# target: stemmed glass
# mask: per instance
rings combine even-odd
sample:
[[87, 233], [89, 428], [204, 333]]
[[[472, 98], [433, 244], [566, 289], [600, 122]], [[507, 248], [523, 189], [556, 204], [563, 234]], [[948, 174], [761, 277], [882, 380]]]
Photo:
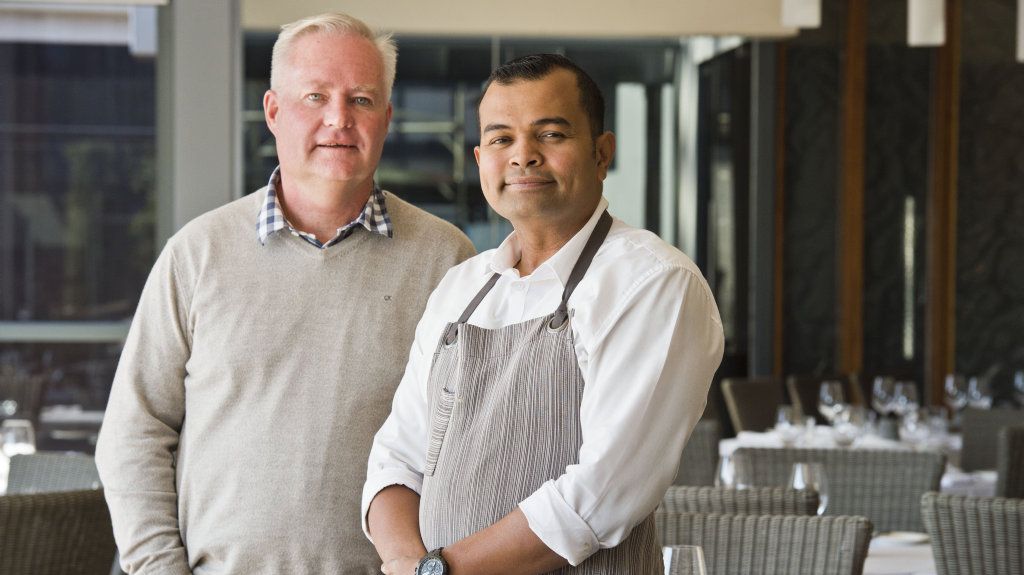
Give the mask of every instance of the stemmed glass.
[[891, 378], [879, 376], [874, 379], [872, 391], [872, 406], [879, 415], [887, 415], [893, 413], [893, 408], [894, 382]]
[[963, 376], [954, 374], [948, 374], [945, 379], [945, 384], [944, 386], [946, 403], [952, 411], [959, 412], [966, 407], [968, 402], [966, 381]]
[[0, 426], [0, 450], [9, 458], [15, 455], [35, 453], [35, 437], [33, 428], [31, 422], [27, 420], [15, 419], [6, 419]]
[[682, 545], [678, 546], [667, 546], [663, 548], [663, 556], [666, 575], [706, 575], [707, 571], [702, 548], [698, 546], [688, 545]]
[[903, 413], [900, 422], [900, 440], [909, 445], [915, 449], [920, 445], [926, 442], [931, 431], [928, 425], [928, 416], [924, 410], [914, 409]]
[[966, 379], [963, 376], [951, 373], [946, 376], [944, 384], [945, 401], [953, 414], [952, 424], [956, 427], [960, 426], [961, 413], [968, 403]]
[[844, 405], [842, 410], [840, 410], [833, 425], [833, 441], [840, 447], [847, 447], [851, 445], [860, 437], [864, 434], [865, 428], [868, 419], [866, 413], [867, 410], [862, 406]]
[[894, 388], [892, 406], [892, 411], [901, 416], [916, 411], [919, 407], [917, 388], [913, 382], [907, 381], [896, 382]]
[[744, 467], [738, 464], [731, 455], [722, 455], [719, 460], [715, 480], [715, 486], [736, 489], [745, 489], [749, 486], [748, 477]]
[[992, 404], [992, 396], [988, 379], [986, 378], [980, 378], [975, 376], [968, 379], [967, 398], [968, 403], [972, 408], [979, 409], [990, 409]]
[[819, 396], [818, 409], [822, 416], [830, 423], [834, 423], [835, 419], [839, 412], [843, 409], [845, 404], [842, 386], [840, 382], [836, 381], [825, 381], [820, 385]]
[[795, 463], [791, 471], [789, 478], [789, 487], [800, 490], [813, 489], [819, 494], [819, 505], [817, 511], [817, 515], [822, 515], [827, 508], [828, 498], [828, 484], [826, 475], [822, 464], [818, 463]]
[[787, 405], [782, 405], [777, 409], [775, 430], [782, 442], [784, 446], [789, 447], [795, 444], [797, 440], [803, 432], [798, 412], [793, 406]]

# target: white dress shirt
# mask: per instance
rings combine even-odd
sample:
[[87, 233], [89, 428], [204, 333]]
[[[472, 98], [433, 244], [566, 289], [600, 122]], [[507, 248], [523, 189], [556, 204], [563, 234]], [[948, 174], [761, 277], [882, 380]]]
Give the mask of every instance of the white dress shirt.
[[[657, 506], [675, 476], [684, 444], [703, 412], [710, 382], [723, 354], [723, 333], [719, 313], [707, 283], [692, 260], [648, 231], [633, 228], [615, 218], [606, 240], [568, 302], [575, 351], [585, 385], [579, 416], [583, 439], [577, 464], [568, 466], [561, 476], [547, 482], [519, 504], [533, 532], [554, 551], [576, 566], [600, 548], [615, 547]], [[468, 322], [491, 330], [551, 314], [559, 305], [566, 280], [607, 203], [603, 198], [590, 220], [568, 243], [527, 277], [521, 277], [515, 267], [522, 253], [515, 231], [497, 248], [480, 254], [449, 270], [431, 296], [417, 330], [404, 376], [397, 390], [390, 415], [375, 437], [362, 498], [363, 529], [371, 500], [384, 487], [399, 484], [420, 493], [430, 428], [427, 402], [428, 376], [437, 344], [447, 323], [456, 321], [474, 296], [496, 271], [502, 275]]]

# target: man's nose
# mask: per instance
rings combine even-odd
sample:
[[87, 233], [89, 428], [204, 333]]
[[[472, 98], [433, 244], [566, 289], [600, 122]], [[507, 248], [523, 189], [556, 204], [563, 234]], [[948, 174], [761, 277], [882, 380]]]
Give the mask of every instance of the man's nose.
[[340, 128], [352, 127], [353, 117], [352, 111], [348, 103], [343, 101], [339, 102], [335, 101], [326, 107], [323, 121], [325, 126]]
[[543, 162], [543, 156], [541, 153], [537, 142], [530, 138], [521, 138], [514, 146], [510, 160], [511, 165], [522, 168], [540, 166]]

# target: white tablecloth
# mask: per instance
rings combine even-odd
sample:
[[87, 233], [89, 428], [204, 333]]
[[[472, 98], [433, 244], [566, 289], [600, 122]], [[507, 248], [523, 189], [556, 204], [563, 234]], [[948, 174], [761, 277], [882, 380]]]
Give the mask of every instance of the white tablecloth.
[[[967, 473], [952, 465], [948, 465], [942, 480], [940, 489], [944, 493], [989, 497], [994, 496], [997, 478], [995, 470], [986, 470]], [[719, 456], [728, 456], [741, 447], [764, 448], [780, 448], [784, 446], [780, 436], [775, 431], [760, 432], [740, 432], [736, 437], [719, 441]], [[814, 430], [801, 438], [794, 447], [805, 448], [839, 449], [832, 438], [832, 429], [827, 426], [816, 426]], [[914, 447], [897, 441], [869, 435], [858, 439], [849, 449], [873, 449], [910, 451]], [[946, 444], [948, 449], [959, 451], [962, 441], [960, 435], [948, 435]]]
[[870, 546], [863, 573], [867, 575], [934, 575], [938, 572], [932, 555], [931, 545], [927, 541], [911, 544], [903, 543], [898, 536], [880, 535], [872, 540]]

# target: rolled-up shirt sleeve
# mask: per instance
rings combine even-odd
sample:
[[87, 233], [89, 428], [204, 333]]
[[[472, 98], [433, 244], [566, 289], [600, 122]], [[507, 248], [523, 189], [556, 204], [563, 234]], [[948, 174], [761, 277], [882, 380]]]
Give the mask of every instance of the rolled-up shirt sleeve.
[[575, 346], [585, 381], [580, 418], [583, 440], [577, 464], [568, 466], [564, 474], [544, 485], [519, 504], [533, 532], [551, 549], [576, 566], [599, 549], [615, 547], [655, 509], [674, 478], [684, 444], [703, 412], [710, 383], [723, 355], [724, 339], [718, 311], [707, 285], [696, 272], [684, 266], [664, 266], [637, 279], [616, 305], [586, 337], [582, 333]]

